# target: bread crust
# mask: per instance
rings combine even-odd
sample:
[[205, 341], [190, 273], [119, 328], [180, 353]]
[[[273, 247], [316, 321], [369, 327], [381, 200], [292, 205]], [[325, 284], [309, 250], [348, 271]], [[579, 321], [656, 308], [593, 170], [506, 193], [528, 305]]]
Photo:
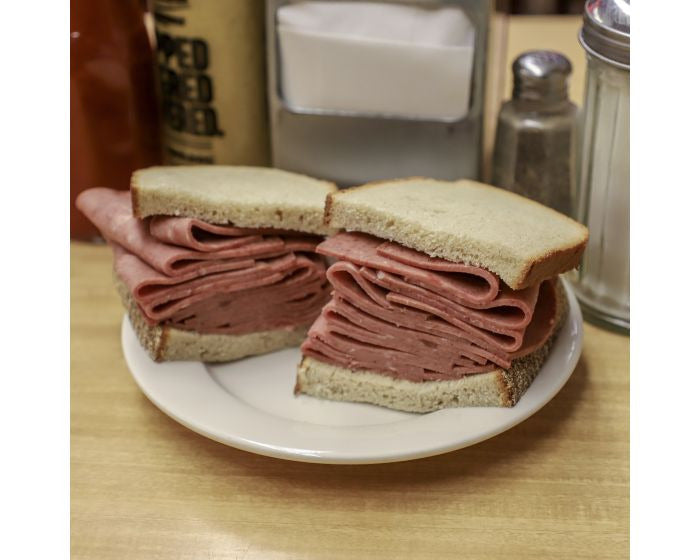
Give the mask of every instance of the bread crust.
[[138, 191], [138, 186], [135, 185], [135, 176], [138, 172], [138, 170], [132, 174], [130, 181], [130, 195], [133, 215], [136, 217], [143, 218], [139, 202], [140, 198]]
[[577, 267], [587, 244], [588, 237], [586, 234], [586, 238], [580, 242], [558, 250], [550, 252], [531, 262], [530, 267], [525, 274], [520, 277], [517, 282], [519, 286], [526, 287], [535, 285], [547, 279]]

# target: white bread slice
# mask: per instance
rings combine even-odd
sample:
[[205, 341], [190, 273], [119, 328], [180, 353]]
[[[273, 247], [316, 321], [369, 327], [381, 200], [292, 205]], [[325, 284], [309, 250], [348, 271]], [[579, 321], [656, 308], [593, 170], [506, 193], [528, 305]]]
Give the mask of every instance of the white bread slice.
[[207, 362], [225, 362], [248, 356], [263, 354], [283, 348], [299, 346], [305, 337], [309, 325], [289, 330], [283, 329], [258, 332], [240, 335], [210, 334], [201, 334], [165, 326], [151, 326], [147, 324], [143, 315], [133, 299], [126, 285], [114, 273], [114, 281], [132, 325], [142, 346], [146, 349], [155, 362], [188, 360]]
[[485, 406], [510, 407], [515, 405], [531, 384], [543, 364], [568, 313], [568, 301], [561, 282], [557, 282], [556, 295], [557, 300], [556, 325], [551, 336], [542, 347], [528, 355], [514, 360], [509, 370], [497, 369], [484, 373], [468, 375], [456, 380], [415, 382], [393, 378], [387, 375], [366, 370], [354, 370], [330, 364], [305, 356], [298, 367], [295, 392], [332, 400], [368, 403], [403, 411], [424, 413], [450, 407]]
[[423, 178], [409, 178], [372, 183], [331, 194], [327, 197], [325, 219], [330, 227], [368, 233], [447, 260], [480, 266], [496, 274], [512, 289], [520, 289], [534, 285], [545, 279], [564, 272], [577, 266], [588, 238], [588, 231], [583, 225], [547, 207], [503, 189], [468, 180], [449, 182]]
[[242, 227], [274, 227], [324, 235], [333, 232], [323, 221], [325, 197], [336, 190], [335, 184], [276, 169], [259, 167], [201, 165], [197, 166], [169, 166], [151, 167], [134, 172], [131, 179], [131, 191], [134, 216], [142, 218], [153, 215], [171, 215], [198, 218], [210, 223], [221, 224], [229, 223]]

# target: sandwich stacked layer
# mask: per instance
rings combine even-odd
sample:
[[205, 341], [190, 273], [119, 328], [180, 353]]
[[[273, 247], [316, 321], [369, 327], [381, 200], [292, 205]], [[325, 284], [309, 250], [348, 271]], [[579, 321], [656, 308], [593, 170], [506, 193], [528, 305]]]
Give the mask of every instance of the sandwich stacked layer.
[[[549, 209], [498, 189], [466, 181], [451, 183], [415, 179], [369, 185], [329, 196], [325, 216], [330, 225], [355, 231], [340, 233], [319, 245], [317, 252], [337, 259], [327, 273], [334, 295], [312, 327], [302, 347], [304, 358], [297, 375], [297, 391], [332, 399], [368, 402], [404, 410], [424, 412], [450, 406], [484, 405], [513, 406], [533, 380], [568, 309], [557, 274], [574, 266], [586, 242], [586, 228]], [[503, 235], [485, 236], [480, 223], [501, 227]], [[430, 254], [448, 254], [453, 258], [441, 258]], [[534, 247], [526, 242], [527, 238], [538, 241]]]
[[[185, 360], [224, 361], [298, 344], [328, 298], [329, 288], [325, 276], [325, 260], [314, 252], [327, 229], [319, 225], [325, 195], [334, 188], [327, 183], [301, 177], [316, 193], [295, 208], [307, 221], [301, 226], [284, 219], [285, 210], [292, 217], [294, 212], [280, 203], [266, 219], [261, 215], [244, 226], [229, 224], [230, 213], [240, 213], [236, 193], [242, 184], [259, 189], [257, 197], [247, 192], [249, 203], [262, 208], [271, 190], [286, 191], [290, 174], [265, 171], [257, 175], [250, 168], [154, 168], [138, 172], [131, 193], [99, 188], [84, 191], [76, 204], [98, 228], [114, 249], [114, 274], [117, 287], [141, 342], [155, 360]], [[136, 217], [132, 207], [137, 207], [142, 196], [148, 196], [153, 215]], [[228, 211], [206, 194], [214, 183], [218, 195], [228, 190]], [[186, 215], [173, 205], [176, 199], [188, 199], [193, 207]], [[217, 216], [218, 225], [194, 216], [202, 212]], [[160, 214], [158, 199], [163, 199], [163, 210], [177, 215]], [[251, 182], [257, 176], [257, 185]]]

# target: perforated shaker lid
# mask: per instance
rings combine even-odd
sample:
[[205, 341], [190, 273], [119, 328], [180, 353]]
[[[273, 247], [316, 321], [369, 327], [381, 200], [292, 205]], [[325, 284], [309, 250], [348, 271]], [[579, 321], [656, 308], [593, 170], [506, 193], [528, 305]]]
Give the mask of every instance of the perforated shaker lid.
[[521, 99], [538, 99], [554, 101], [568, 99], [568, 79], [572, 69], [571, 64], [567, 57], [555, 51], [537, 50], [526, 52], [517, 57], [512, 65], [513, 75], [513, 97]]
[[585, 4], [583, 26], [579, 34], [579, 40], [584, 49], [590, 54], [620, 68], [630, 69], [630, 0], [587, 0]]

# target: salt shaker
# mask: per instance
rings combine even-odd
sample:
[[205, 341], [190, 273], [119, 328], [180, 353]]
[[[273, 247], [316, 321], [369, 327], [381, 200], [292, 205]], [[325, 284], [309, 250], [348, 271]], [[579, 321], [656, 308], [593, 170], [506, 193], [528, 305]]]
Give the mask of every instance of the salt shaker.
[[513, 98], [503, 104], [499, 114], [494, 153], [492, 179], [494, 184], [537, 201], [570, 216], [575, 170], [575, 135], [577, 107], [568, 99], [568, 78], [571, 72], [571, 64], [565, 56], [557, 52], [540, 50], [523, 53], [513, 63]]
[[629, 331], [630, 300], [629, 295], [629, 122], [630, 0], [586, 0], [584, 20], [579, 40], [587, 55], [587, 71], [583, 117], [579, 177], [579, 190], [575, 217], [589, 228], [589, 240], [574, 286], [576, 294], [587, 319], [618, 330]]

